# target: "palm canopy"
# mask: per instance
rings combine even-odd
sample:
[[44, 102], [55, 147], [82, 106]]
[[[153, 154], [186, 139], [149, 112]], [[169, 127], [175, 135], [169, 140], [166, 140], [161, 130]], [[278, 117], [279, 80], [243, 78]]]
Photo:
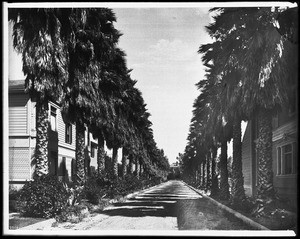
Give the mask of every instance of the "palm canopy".
[[[113, 27], [113, 23], [116, 19], [113, 12], [109, 9], [102, 8], [90, 9], [71, 9], [71, 13], [66, 25], [69, 26], [68, 30], [67, 39], [69, 58], [69, 63], [68, 67], [69, 73], [69, 78], [65, 86], [65, 95], [63, 105], [63, 110], [70, 121], [79, 121], [83, 123], [91, 124], [97, 109], [102, 109], [105, 113], [109, 113], [110, 108], [107, 103], [103, 101], [103, 96], [98, 94], [101, 77], [102, 68], [111, 56], [120, 35], [120, 33]], [[98, 107], [100, 103], [102, 107]]]
[[129, 100], [130, 96], [128, 93], [128, 91], [132, 90], [133, 84], [129, 74], [131, 72], [127, 68], [126, 64], [125, 53], [120, 49], [116, 49], [115, 54], [109, 63], [104, 68], [104, 74], [103, 81], [99, 90], [108, 97], [108, 99], [112, 105], [114, 113], [111, 123], [104, 131], [107, 141], [107, 145], [109, 148], [116, 147], [122, 147], [128, 140], [132, 130], [132, 128], [128, 119], [128, 113], [130, 110]]
[[63, 23], [59, 17], [61, 10], [57, 9], [38, 8], [24, 9], [17, 8], [13, 9], [10, 9], [8, 13], [9, 20], [14, 23], [13, 28], [13, 45], [18, 52], [22, 53], [23, 65], [23, 72], [26, 77], [25, 82], [25, 88], [32, 98], [37, 96], [42, 100], [46, 101], [50, 99], [57, 100], [60, 98], [62, 92], [62, 88], [68, 77], [67, 64], [68, 57], [66, 53], [66, 46], [62, 40], [63, 31], [62, 27]]
[[[221, 13], [215, 17], [215, 22], [209, 25], [207, 29], [210, 35], [215, 38], [215, 42], [199, 48], [201, 52], [207, 52], [205, 57], [207, 65], [211, 59], [216, 67], [212, 70], [215, 80], [220, 79], [225, 81], [228, 76], [228, 83], [233, 87], [232, 92], [240, 92], [239, 100], [240, 108], [244, 108], [249, 118], [257, 107], [262, 107], [270, 109], [278, 107], [288, 100], [289, 85], [292, 81], [289, 73], [292, 68], [295, 69], [296, 55], [293, 51], [295, 51], [295, 47], [289, 41], [279, 34], [274, 25], [278, 12], [270, 8], [219, 8], [212, 10], [217, 10]], [[229, 76], [233, 73], [239, 75], [238, 78]]]

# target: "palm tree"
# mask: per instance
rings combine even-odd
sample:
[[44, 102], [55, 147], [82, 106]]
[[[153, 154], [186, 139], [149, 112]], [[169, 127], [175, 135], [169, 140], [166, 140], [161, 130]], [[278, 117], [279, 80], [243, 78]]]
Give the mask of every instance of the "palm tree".
[[[153, 137], [153, 132], [151, 128], [152, 124], [149, 119], [150, 114], [147, 112], [146, 105], [142, 96], [141, 92], [136, 88], [132, 88], [132, 91], [128, 91], [128, 95], [132, 96], [128, 98], [131, 111], [129, 115], [129, 119], [134, 130], [134, 131], [131, 137], [131, 145], [128, 145], [131, 151], [136, 163], [137, 172], [136, 173], [138, 177], [141, 172], [138, 167], [145, 169], [143, 173], [148, 174], [152, 173], [155, 171], [151, 165], [156, 164], [160, 167], [160, 166], [165, 167], [161, 164], [163, 160], [157, 149], [156, 144]], [[133, 85], [137, 82], [133, 82], [132, 81]]]
[[211, 191], [211, 196], [213, 197], [217, 197], [219, 195], [219, 191], [218, 176], [216, 172], [216, 165], [217, 151], [217, 147], [215, 142], [214, 140], [214, 144], [213, 144], [211, 149], [212, 157], [212, 169], [211, 176], [212, 180]]
[[97, 171], [99, 175], [103, 174], [105, 171], [105, 158], [104, 141], [104, 136], [99, 133], [98, 135], [97, 133], [98, 139], [98, 144], [97, 161]]
[[22, 54], [23, 64], [23, 72], [26, 77], [25, 82], [25, 90], [28, 92], [31, 99], [36, 101], [36, 141], [35, 156], [36, 164], [34, 176], [39, 177], [48, 173], [48, 133], [49, 129], [48, 108], [48, 100], [59, 101], [63, 85], [68, 76], [66, 69], [66, 61], [67, 59], [65, 46], [61, 40], [62, 28], [62, 23], [58, 17], [60, 9], [43, 9], [39, 8], [27, 9], [14, 8], [9, 10], [8, 15], [9, 19], [13, 24], [13, 44], [15, 49]]
[[[113, 95], [113, 103], [115, 114], [115, 116], [112, 123], [109, 127], [105, 129], [104, 133], [107, 140], [107, 146], [113, 149], [113, 173], [115, 178], [118, 178], [118, 162], [117, 153], [118, 149], [124, 146], [129, 139], [131, 130], [130, 125], [128, 121], [128, 105], [126, 104], [126, 100], [127, 96], [126, 92], [128, 85], [127, 83], [128, 79], [128, 71], [126, 68], [125, 59], [124, 57], [125, 55], [120, 49], [118, 55], [114, 64], [120, 64], [120, 61], [122, 69], [124, 67], [120, 72], [114, 72], [115, 82], [119, 85], [119, 89], [117, 93]], [[119, 56], [123, 60], [119, 61]], [[115, 69], [119, 68], [115, 65]]]
[[[205, 65], [208, 67], [207, 72], [207, 77], [212, 87], [209, 89], [211, 93], [211, 97], [215, 98], [212, 102], [212, 109], [214, 109], [214, 113], [219, 115], [212, 116], [210, 120], [213, 122], [212, 126], [215, 127], [211, 130], [216, 132], [218, 128], [214, 126], [217, 118], [220, 122], [224, 119], [226, 121], [233, 122], [232, 126], [233, 128], [233, 163], [234, 173], [232, 179], [232, 187], [231, 191], [234, 202], [241, 201], [245, 198], [243, 183], [242, 164], [241, 129], [241, 120], [242, 110], [239, 106], [241, 99], [240, 92], [238, 86], [239, 76], [238, 72], [231, 70], [231, 72], [224, 72], [221, 79], [219, 73], [219, 64], [225, 60], [219, 53], [221, 51], [218, 42], [214, 44], [208, 44], [200, 46], [199, 53], [203, 53], [202, 59]], [[227, 156], [221, 159], [221, 179], [223, 187], [222, 187], [224, 199], [229, 199], [228, 188], [228, 179], [225, 178], [228, 177], [227, 168], [224, 167], [227, 165]], [[222, 143], [227, 145], [227, 141], [231, 136], [230, 134], [228, 139], [221, 139]], [[227, 150], [224, 144], [223, 146], [223, 150]], [[222, 131], [222, 126], [218, 129]], [[221, 135], [217, 133], [220, 137], [225, 137]], [[226, 155], [225, 151], [222, 155]]]
[[133, 175], [133, 158], [132, 154], [129, 154], [128, 158], [129, 156], [129, 170], [128, 170], [130, 175]]
[[238, 204], [242, 202], [245, 198], [244, 184], [242, 168], [242, 152], [241, 131], [241, 123], [240, 119], [234, 119], [233, 124], [233, 151], [232, 172], [232, 190], [231, 188], [232, 199], [234, 204]]
[[[279, 9], [265, 8], [217, 8], [220, 14], [215, 17], [215, 22], [209, 26], [207, 28], [211, 36], [215, 37], [216, 41], [213, 45], [214, 51], [213, 55], [218, 55], [217, 66], [215, 69], [215, 76], [225, 76], [234, 70], [240, 74], [239, 80], [226, 81], [240, 96], [239, 106], [237, 112], [241, 112], [242, 108], [247, 114], [247, 119], [257, 118], [259, 127], [257, 148], [258, 154], [258, 196], [265, 202], [272, 202], [275, 197], [272, 175], [272, 131], [271, 122], [273, 112], [279, 108], [287, 101], [289, 90], [287, 86], [291, 85], [292, 81], [290, 73], [295, 69], [295, 62], [297, 62], [297, 57], [294, 53], [292, 44], [278, 33], [274, 25]], [[239, 138], [239, 117], [233, 117], [236, 123], [234, 124], [237, 128], [234, 131], [237, 138]], [[234, 194], [238, 197], [243, 197], [243, 192], [240, 190], [234, 190]], [[233, 183], [235, 188], [241, 187], [242, 180], [237, 180]], [[241, 171], [239, 163], [234, 163], [235, 170]], [[240, 174], [234, 174], [237, 179], [242, 179]], [[239, 152], [236, 156], [240, 158]]]
[[[212, 85], [209, 91], [211, 94], [211, 114], [206, 126], [209, 131], [213, 132], [213, 136], [218, 143], [219, 141], [221, 146], [220, 165], [220, 188], [219, 195], [220, 199], [224, 200], [228, 200], [230, 198], [228, 178], [227, 157], [227, 144], [232, 137], [232, 123], [225, 120], [224, 106], [219, 94], [220, 84]], [[212, 142], [213, 148], [215, 143]]]
[[229, 187], [228, 178], [227, 159], [227, 141], [225, 140], [224, 139], [221, 143], [221, 147], [220, 166], [220, 193], [219, 195], [220, 199], [224, 200], [228, 200], [230, 198]]
[[[197, 151], [196, 152], [195, 156], [199, 162], [200, 170], [201, 177], [199, 178], [201, 186], [207, 189], [209, 189], [211, 183], [210, 170], [210, 159], [209, 155], [212, 144], [212, 134], [207, 127], [208, 122], [211, 116], [212, 109], [211, 106], [211, 98], [210, 85], [207, 80], [202, 80], [196, 85], [201, 93], [196, 99], [193, 105], [193, 116], [191, 120], [190, 132], [188, 138], [188, 140], [193, 146], [188, 149], [193, 150]], [[197, 175], [197, 170], [195, 171], [196, 175]], [[205, 170], [205, 165], [206, 167], [206, 173]]]
[[208, 151], [206, 155], [206, 176], [207, 174], [206, 178], [207, 177], [206, 181], [207, 179], [206, 184], [206, 189], [209, 190], [211, 189], [211, 168], [210, 170], [211, 164], [210, 165], [211, 158], [211, 154], [209, 150]]
[[[69, 78], [64, 88], [65, 94], [63, 105], [63, 109], [66, 119], [76, 124], [76, 182], [79, 184], [84, 183], [85, 179], [84, 168], [84, 135], [85, 127], [89, 127], [94, 123], [93, 120], [100, 103], [99, 98], [99, 82], [101, 79], [101, 69], [107, 61], [117, 42], [120, 35], [116, 29], [114, 29], [112, 24], [115, 19], [114, 13], [110, 9], [100, 8], [80, 9], [76, 8], [71, 10], [71, 16], [69, 19], [70, 30], [67, 36], [69, 60], [68, 71], [69, 69]], [[101, 133], [99, 133], [98, 138], [101, 138]]]
[[127, 173], [127, 163], [128, 155], [128, 151], [126, 147], [123, 147], [122, 154], [122, 173], [123, 179]]

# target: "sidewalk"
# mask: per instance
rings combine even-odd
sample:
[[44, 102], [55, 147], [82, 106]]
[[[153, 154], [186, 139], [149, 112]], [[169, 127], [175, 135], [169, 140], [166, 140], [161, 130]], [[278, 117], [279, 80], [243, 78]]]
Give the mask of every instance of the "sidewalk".
[[262, 225], [261, 225], [247, 217], [232, 209], [218, 202], [210, 197], [209, 197], [203, 193], [200, 192], [200, 190], [198, 190], [193, 187], [189, 185], [184, 182], [183, 182], [185, 185], [189, 187], [193, 190], [209, 200], [215, 204], [219, 207], [223, 209], [241, 220], [245, 223], [259, 230], [271, 230], [266, 227]]
[[[183, 182], [184, 183], [193, 190], [209, 200], [219, 207], [223, 209], [237, 218], [238, 218], [243, 221], [243, 222], [256, 228], [259, 230], [270, 231], [274, 231], [279, 232], [286, 233], [289, 235], [295, 236], [297, 232], [297, 227], [296, 229], [294, 228], [286, 227], [283, 225], [288, 225], [292, 222], [296, 222], [293, 220], [294, 221], [289, 221], [290, 219], [286, 219], [287, 221], [283, 222], [279, 222], [272, 218], [261, 218], [260, 217], [258, 221], [255, 221], [248, 217], [228, 207], [208, 196], [203, 192]], [[287, 212], [287, 214], [293, 218], [297, 218], [297, 214], [292, 212]], [[262, 222], [266, 222], [266, 224], [262, 225], [261, 221]], [[264, 226], [267, 225], [269, 226]]]

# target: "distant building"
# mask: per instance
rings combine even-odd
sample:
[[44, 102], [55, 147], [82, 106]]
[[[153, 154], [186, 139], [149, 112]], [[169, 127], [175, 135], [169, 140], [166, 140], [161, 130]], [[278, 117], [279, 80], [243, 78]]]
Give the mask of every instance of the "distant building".
[[170, 166], [169, 174], [168, 175], [168, 179], [180, 179], [181, 175], [181, 168], [179, 162], [174, 162], [176, 163], [172, 163]]

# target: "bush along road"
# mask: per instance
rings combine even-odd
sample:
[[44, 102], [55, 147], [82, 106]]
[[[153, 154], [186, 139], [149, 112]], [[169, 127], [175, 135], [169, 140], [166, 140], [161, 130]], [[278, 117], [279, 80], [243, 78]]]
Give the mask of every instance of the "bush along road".
[[171, 180], [137, 193], [131, 194], [123, 200], [114, 203], [104, 208], [105, 209], [93, 214], [76, 224], [71, 222], [45, 224], [44, 227], [37, 228], [38, 224], [22, 228], [24, 230], [34, 230], [38, 229], [45, 230], [103, 230], [138, 230], [229, 230], [266, 230], [268, 229], [243, 221], [230, 212], [219, 206], [206, 196], [200, 194], [181, 181]]

